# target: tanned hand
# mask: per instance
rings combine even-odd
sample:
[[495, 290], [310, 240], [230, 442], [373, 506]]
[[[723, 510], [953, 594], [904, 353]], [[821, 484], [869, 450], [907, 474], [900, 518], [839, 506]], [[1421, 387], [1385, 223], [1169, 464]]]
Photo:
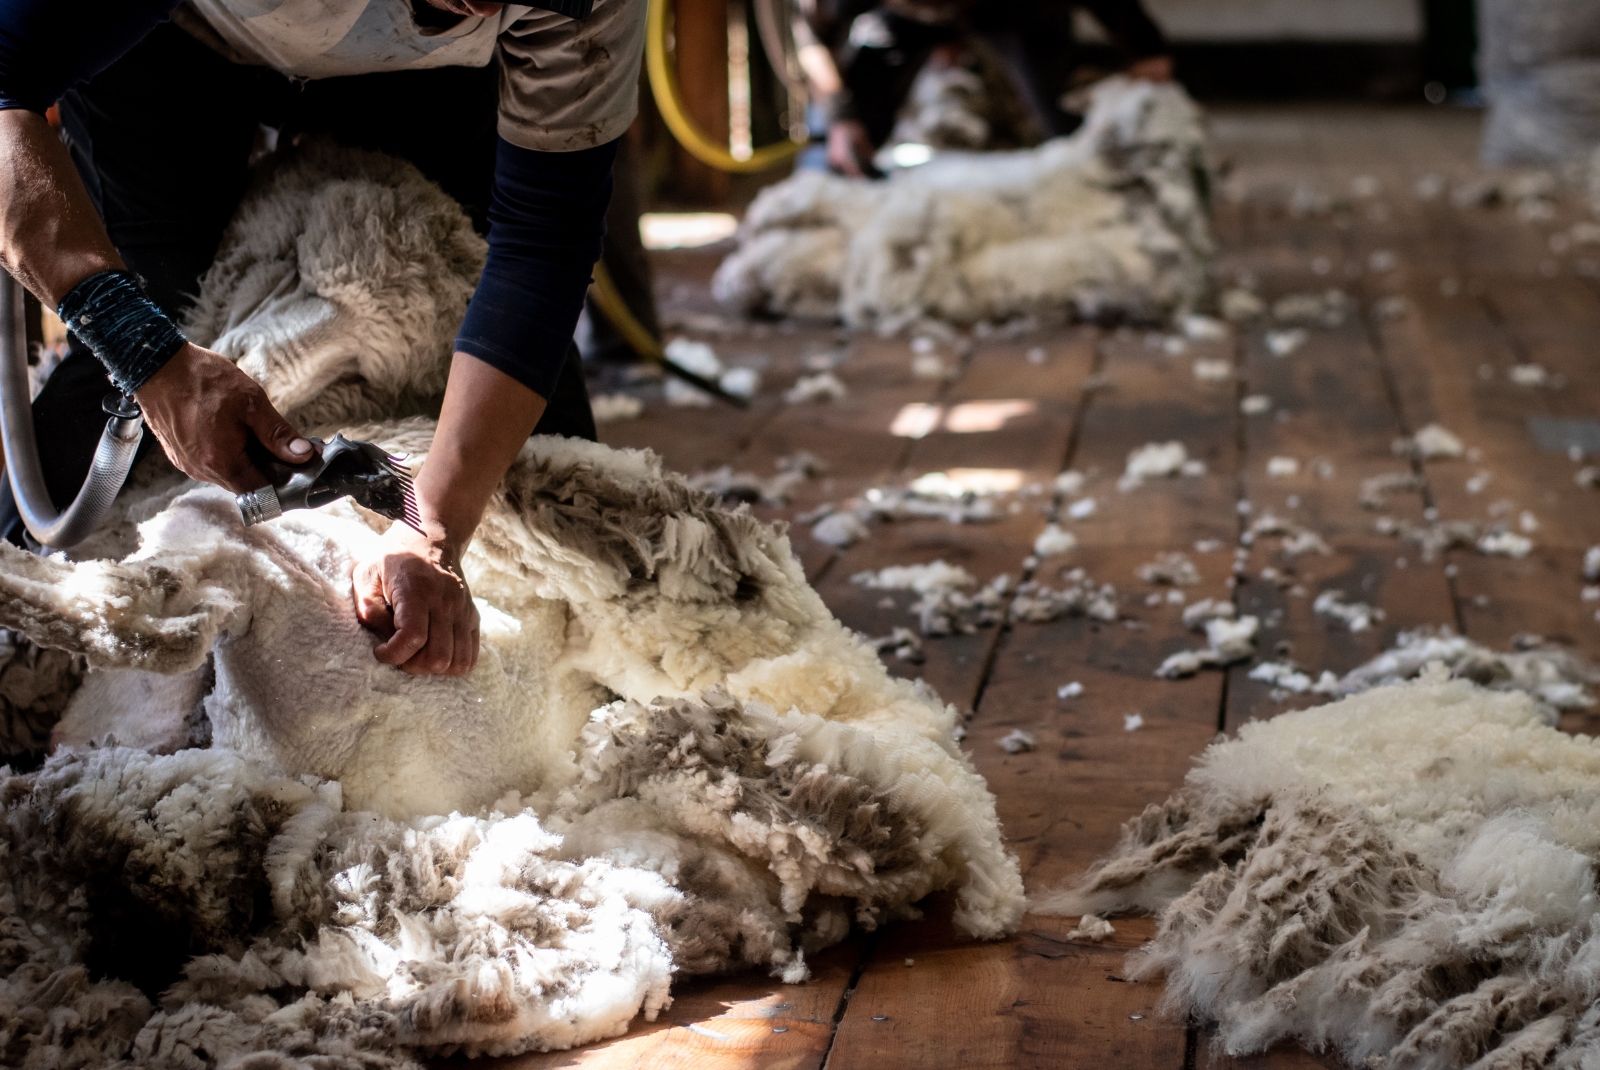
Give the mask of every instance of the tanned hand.
[[863, 124], [855, 120], [839, 120], [829, 126], [827, 137], [827, 157], [829, 165], [837, 172], [852, 177], [862, 177], [866, 174], [863, 163], [871, 161], [874, 154], [870, 138]]
[[379, 553], [358, 563], [352, 575], [355, 610], [361, 623], [384, 639], [373, 651], [378, 661], [415, 675], [443, 674], [460, 676], [469, 673], [476, 664], [479, 644], [479, 615], [461, 571], [458, 553], [439, 532], [429, 537], [397, 521], [385, 534]]
[[188, 343], [135, 394], [148, 426], [153, 430], [171, 462], [193, 479], [220, 485], [238, 494], [257, 489], [271, 482], [247, 456], [246, 447], [252, 437], [285, 463], [300, 464], [312, 458], [313, 446], [279, 414], [261, 387], [224, 356]]
[[1130, 77], [1155, 82], [1168, 82], [1174, 79], [1174, 69], [1172, 56], [1160, 55], [1139, 60], [1128, 67], [1126, 72]]

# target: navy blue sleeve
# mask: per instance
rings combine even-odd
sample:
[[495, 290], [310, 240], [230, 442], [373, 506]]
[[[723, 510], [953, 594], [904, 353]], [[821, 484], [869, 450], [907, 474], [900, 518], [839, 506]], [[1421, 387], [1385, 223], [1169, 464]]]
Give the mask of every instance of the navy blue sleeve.
[[69, 88], [106, 68], [169, 16], [179, 0], [0, 0], [0, 109], [22, 109], [42, 113]]
[[502, 139], [498, 143], [487, 261], [455, 343], [456, 350], [477, 357], [549, 399], [566, 355], [601, 248], [605, 213], [611, 194], [616, 142], [574, 152], [540, 152], [520, 148]]

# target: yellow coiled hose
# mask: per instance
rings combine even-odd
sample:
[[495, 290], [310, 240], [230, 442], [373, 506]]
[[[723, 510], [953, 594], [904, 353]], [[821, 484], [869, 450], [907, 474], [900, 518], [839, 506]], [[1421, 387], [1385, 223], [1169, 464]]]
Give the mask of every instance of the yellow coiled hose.
[[676, 72], [666, 45], [668, 7], [670, 0], [649, 0], [647, 21], [646, 62], [648, 76], [654, 99], [670, 131], [691, 155], [707, 165], [726, 172], [749, 173], [765, 170], [785, 161], [798, 152], [801, 146], [791, 139], [756, 148], [747, 159], [736, 159], [725, 145], [720, 145], [703, 133], [686, 114], [681, 100]]

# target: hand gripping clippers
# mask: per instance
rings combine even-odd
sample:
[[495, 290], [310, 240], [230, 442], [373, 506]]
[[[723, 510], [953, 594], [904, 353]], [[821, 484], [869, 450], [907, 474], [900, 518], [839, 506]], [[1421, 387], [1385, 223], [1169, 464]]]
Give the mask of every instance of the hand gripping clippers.
[[348, 495], [359, 505], [420, 531], [411, 473], [401, 457], [391, 455], [373, 443], [349, 440], [339, 433], [329, 441], [310, 439], [319, 454], [306, 464], [292, 466], [281, 462], [261, 448], [251, 449], [252, 459], [272, 482], [252, 492], [235, 496], [246, 527], [279, 517], [286, 510], [318, 508]]

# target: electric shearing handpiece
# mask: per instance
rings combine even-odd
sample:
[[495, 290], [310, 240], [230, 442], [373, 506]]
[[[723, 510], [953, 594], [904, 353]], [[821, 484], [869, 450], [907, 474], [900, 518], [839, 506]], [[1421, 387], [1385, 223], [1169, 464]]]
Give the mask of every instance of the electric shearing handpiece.
[[398, 458], [373, 443], [349, 440], [339, 433], [327, 442], [311, 439], [319, 455], [304, 464], [290, 466], [258, 448], [252, 450], [252, 460], [273, 481], [256, 490], [235, 497], [246, 527], [271, 520], [288, 510], [318, 508], [349, 495], [358, 505], [420, 530], [410, 469]]

